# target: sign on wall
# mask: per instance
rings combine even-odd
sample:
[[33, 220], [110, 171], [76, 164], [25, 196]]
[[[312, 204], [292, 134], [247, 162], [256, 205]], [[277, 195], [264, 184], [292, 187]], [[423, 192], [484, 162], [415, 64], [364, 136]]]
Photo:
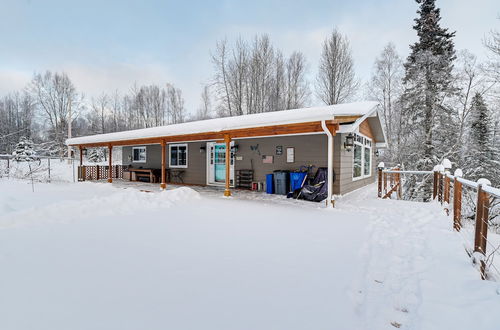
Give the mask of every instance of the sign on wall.
[[287, 163], [294, 163], [295, 159], [294, 152], [294, 148], [292, 147], [287, 147], [286, 149], [286, 153]]
[[272, 164], [273, 162], [273, 156], [266, 155], [268, 156], [262, 156], [263, 162], [263, 163], [268, 164]]
[[283, 153], [283, 146], [276, 146], [276, 155], [282, 155]]

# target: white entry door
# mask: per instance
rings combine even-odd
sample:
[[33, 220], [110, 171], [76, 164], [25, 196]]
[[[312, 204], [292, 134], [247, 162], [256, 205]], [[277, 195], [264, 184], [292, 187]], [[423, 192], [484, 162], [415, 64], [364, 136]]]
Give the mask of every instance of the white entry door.
[[[218, 185], [225, 186], [225, 180], [226, 166], [225, 162], [226, 158], [226, 147], [225, 143], [207, 142], [207, 185]], [[230, 156], [231, 154], [230, 165], [230, 185], [234, 187], [234, 154], [233, 147], [235, 143], [231, 142], [231, 149]]]

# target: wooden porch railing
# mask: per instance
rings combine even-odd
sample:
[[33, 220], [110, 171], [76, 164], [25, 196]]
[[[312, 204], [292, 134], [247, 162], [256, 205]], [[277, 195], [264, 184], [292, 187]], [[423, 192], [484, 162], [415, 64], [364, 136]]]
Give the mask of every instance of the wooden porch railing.
[[[491, 187], [490, 182], [484, 178], [475, 182], [462, 178], [462, 171], [458, 168], [453, 175], [442, 165], [438, 165], [431, 171], [403, 171], [398, 167], [387, 169], [379, 166], [378, 173], [378, 198], [391, 198], [394, 194], [400, 200], [403, 183], [401, 179], [402, 175], [433, 175], [432, 200], [437, 200], [443, 207], [447, 215], [453, 214], [453, 229], [462, 234], [466, 249], [474, 264], [478, 266], [482, 279], [500, 279], [500, 267], [493, 263], [495, 256], [500, 260], [500, 246], [495, 246], [493, 242], [488, 242], [488, 231], [495, 231], [495, 234], [500, 234], [500, 189]], [[464, 229], [464, 222], [468, 223]]]
[[[90, 166], [84, 165], [82, 166], [78, 166], [78, 181], [90, 181], [95, 180], [108, 179], [108, 172], [109, 166], [105, 165], [92, 165]], [[127, 166], [123, 165], [112, 165], [111, 171], [112, 175], [112, 179], [113, 178], [123, 179], [123, 173]]]

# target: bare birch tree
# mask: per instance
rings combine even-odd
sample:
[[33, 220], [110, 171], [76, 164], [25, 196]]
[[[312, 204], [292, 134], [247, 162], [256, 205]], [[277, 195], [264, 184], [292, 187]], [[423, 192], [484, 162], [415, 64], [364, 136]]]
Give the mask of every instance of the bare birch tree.
[[330, 36], [324, 42], [320, 62], [319, 71], [316, 82], [316, 89], [317, 95], [324, 103], [329, 105], [341, 103], [350, 100], [357, 90], [359, 83], [355, 75], [354, 64], [348, 39], [338, 31], [334, 30]]
[[310, 94], [310, 89], [309, 84], [306, 78], [306, 60], [304, 55], [299, 52], [293, 52], [286, 62], [286, 80], [285, 103], [286, 101], [285, 109], [290, 109], [301, 108], [307, 105]]
[[210, 94], [210, 87], [207, 85], [205, 85], [201, 94], [201, 103], [198, 109], [195, 119], [198, 120], [202, 120], [211, 118], [212, 114], [212, 102]]
[[[63, 156], [66, 151], [64, 142], [67, 135], [67, 128], [68, 120], [73, 120], [79, 114], [79, 110], [81, 106], [81, 100], [73, 84], [69, 78], [65, 73], [53, 73], [48, 71], [44, 74], [35, 74], [27, 89], [35, 101], [37, 106], [40, 110], [41, 115], [50, 126], [49, 132], [49, 136], [57, 146], [59, 155]], [[72, 118], [67, 118], [71, 109], [72, 113]]]
[[394, 44], [388, 43], [384, 48], [381, 54], [376, 58], [371, 79], [368, 85], [368, 91], [370, 98], [377, 100], [381, 104], [382, 116], [386, 134], [389, 140], [389, 149], [392, 162], [397, 160], [393, 158], [397, 155], [401, 141], [401, 135], [402, 119], [398, 102], [403, 90], [403, 86], [402, 81], [404, 74], [403, 62], [396, 50]]
[[166, 93], [166, 105], [167, 109], [170, 119], [170, 123], [174, 124], [181, 123], [185, 121], [185, 117], [184, 99], [182, 96], [182, 91], [171, 84], [167, 84]]

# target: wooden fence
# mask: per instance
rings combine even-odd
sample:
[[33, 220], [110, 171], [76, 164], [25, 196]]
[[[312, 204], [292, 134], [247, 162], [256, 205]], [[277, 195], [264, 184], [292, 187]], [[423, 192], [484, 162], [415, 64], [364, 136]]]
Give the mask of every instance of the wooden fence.
[[[109, 177], [108, 172], [109, 174], [109, 166], [105, 165], [94, 165], [90, 166], [84, 165], [82, 166], [78, 166], [78, 181], [88, 181], [95, 180], [108, 179]], [[111, 178], [122, 179], [124, 170], [128, 166], [120, 165], [112, 165], [111, 172]]]
[[[432, 175], [432, 200], [437, 200], [443, 207], [447, 215], [452, 215], [453, 219], [452, 227], [461, 234], [465, 244], [465, 248], [474, 263], [479, 269], [482, 279], [500, 279], [500, 234], [500, 189], [491, 187], [489, 181], [485, 179], [481, 179], [475, 182], [462, 178], [462, 171], [458, 169], [453, 176], [441, 166], [437, 166], [433, 171], [404, 171], [397, 167], [388, 169], [378, 168], [378, 198], [391, 198], [395, 195], [398, 200], [402, 198], [403, 181], [402, 177], [409, 175]], [[496, 238], [488, 241], [488, 232]]]

